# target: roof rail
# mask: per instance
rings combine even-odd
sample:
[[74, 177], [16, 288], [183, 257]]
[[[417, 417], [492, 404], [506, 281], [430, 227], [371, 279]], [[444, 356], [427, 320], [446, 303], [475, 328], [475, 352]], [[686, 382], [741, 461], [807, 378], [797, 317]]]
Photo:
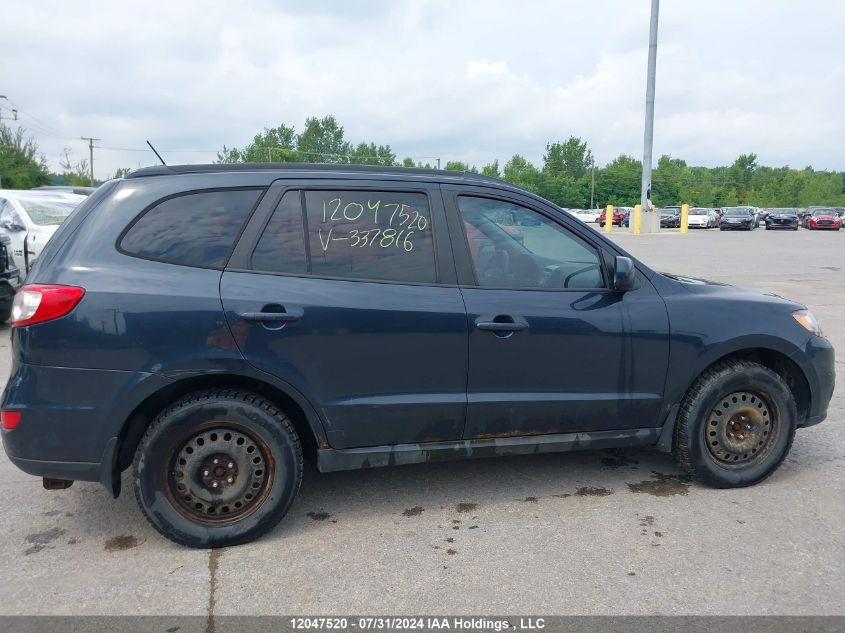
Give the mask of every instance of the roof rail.
[[219, 164], [195, 164], [145, 167], [132, 172], [125, 177], [129, 179], [156, 176], [186, 174], [237, 172], [244, 171], [313, 171], [380, 174], [428, 176], [454, 178], [460, 178], [501, 183], [500, 179], [474, 172], [371, 165], [352, 165], [328, 163], [221, 163]]

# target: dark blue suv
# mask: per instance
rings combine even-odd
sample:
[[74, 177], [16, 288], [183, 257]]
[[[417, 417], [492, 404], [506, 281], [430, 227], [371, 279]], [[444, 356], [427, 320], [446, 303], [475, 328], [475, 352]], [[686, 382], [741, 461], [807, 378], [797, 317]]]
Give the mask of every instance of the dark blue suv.
[[15, 299], [12, 321], [13, 370], [2, 401], [2, 438], [9, 457], [21, 470], [43, 477], [45, 488], [65, 488], [75, 480], [98, 481], [117, 496], [123, 471], [133, 465], [135, 494], [147, 518], [164, 536], [193, 547], [223, 546], [246, 542], [269, 530], [285, 515], [300, 486], [303, 456], [315, 458], [322, 472], [450, 459], [625, 446], [651, 446], [673, 452], [684, 468], [708, 485], [728, 488], [758, 483], [776, 469], [789, 450], [796, 429], [823, 421], [834, 386], [834, 351], [805, 306], [768, 294], [654, 272], [598, 233], [541, 198], [499, 180], [468, 173], [389, 168], [300, 165], [220, 165], [148, 168], [102, 186], [62, 225], [40, 256]]

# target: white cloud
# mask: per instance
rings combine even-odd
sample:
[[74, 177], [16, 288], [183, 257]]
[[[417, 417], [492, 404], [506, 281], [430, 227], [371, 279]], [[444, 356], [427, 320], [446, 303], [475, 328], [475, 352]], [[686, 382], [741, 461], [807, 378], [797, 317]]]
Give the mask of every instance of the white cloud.
[[[154, 163], [153, 153], [143, 149], [147, 137], [173, 162], [211, 161], [221, 145], [243, 145], [264, 127], [286, 123], [300, 126], [307, 115], [336, 114], [351, 139], [389, 143], [400, 156], [465, 160], [479, 164], [518, 153], [539, 161], [546, 143], [576, 135], [588, 141], [601, 164], [621, 153], [641, 154], [648, 11], [648, 1], [610, 0], [601, 3], [513, 2], [458, 3], [441, 0], [390, 2], [255, 2], [235, 11], [224, 1], [147, 2], [142, 10], [117, 3], [15, 3], [14, 18], [1, 21], [0, 91], [21, 107], [21, 117], [54, 167], [65, 146], [78, 158], [88, 157], [81, 135], [101, 137], [95, 163], [97, 176], [104, 177], [119, 167]], [[836, 139], [845, 138], [845, 119], [839, 114], [845, 99], [845, 73], [838, 26], [845, 22], [845, 4], [834, 0], [809, 0], [798, 7], [788, 0], [688, 0], [661, 6], [654, 154], [670, 153], [694, 164], [726, 164], [743, 152], [756, 151], [764, 164], [845, 168]]]

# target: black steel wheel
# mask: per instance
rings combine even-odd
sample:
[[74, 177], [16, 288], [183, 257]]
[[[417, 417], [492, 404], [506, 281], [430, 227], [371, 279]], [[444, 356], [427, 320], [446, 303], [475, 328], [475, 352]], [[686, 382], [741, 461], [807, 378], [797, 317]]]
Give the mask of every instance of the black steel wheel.
[[797, 412], [794, 397], [784, 379], [771, 369], [750, 361], [731, 359], [715, 364], [703, 372], [692, 385], [682, 401], [674, 431], [673, 453], [683, 468], [708, 485], [721, 488], [747, 486], [760, 482], [774, 472], [786, 456], [791, 446], [797, 423]]
[[136, 498], [148, 521], [161, 533], [175, 542], [193, 547], [221, 547], [250, 541], [270, 530], [282, 519], [299, 490], [302, 474], [302, 452], [299, 439], [289, 419], [272, 403], [254, 393], [234, 390], [196, 392], [182, 398], [163, 411], [148, 428], [136, 452], [134, 464], [134, 481]]
[[167, 468], [168, 495], [176, 509], [193, 521], [208, 525], [234, 524], [260, 507], [271, 487], [273, 474], [272, 452], [261, 438], [240, 427], [231, 424], [227, 426], [216, 426], [192, 433], [190, 437], [173, 457]]
[[770, 414], [770, 407], [764, 395], [742, 391], [726, 395], [711, 411], [707, 423], [702, 429], [710, 456], [725, 468], [744, 468], [753, 463], [765, 460], [773, 445], [773, 440], [780, 430], [778, 417]]

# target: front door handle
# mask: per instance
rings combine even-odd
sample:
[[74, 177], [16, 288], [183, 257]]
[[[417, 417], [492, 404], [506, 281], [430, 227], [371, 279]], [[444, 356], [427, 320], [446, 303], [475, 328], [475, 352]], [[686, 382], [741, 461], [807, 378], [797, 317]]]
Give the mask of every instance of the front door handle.
[[497, 315], [491, 319], [488, 317], [479, 317], [475, 322], [475, 327], [480, 330], [496, 332], [514, 332], [527, 330], [529, 327], [528, 322], [524, 319], [519, 317], [515, 318], [509, 315]]
[[248, 312], [240, 314], [240, 318], [247, 321], [274, 322], [286, 323], [300, 320], [303, 316], [303, 309], [285, 309], [285, 307], [279, 304], [269, 304], [264, 306], [260, 312]]

